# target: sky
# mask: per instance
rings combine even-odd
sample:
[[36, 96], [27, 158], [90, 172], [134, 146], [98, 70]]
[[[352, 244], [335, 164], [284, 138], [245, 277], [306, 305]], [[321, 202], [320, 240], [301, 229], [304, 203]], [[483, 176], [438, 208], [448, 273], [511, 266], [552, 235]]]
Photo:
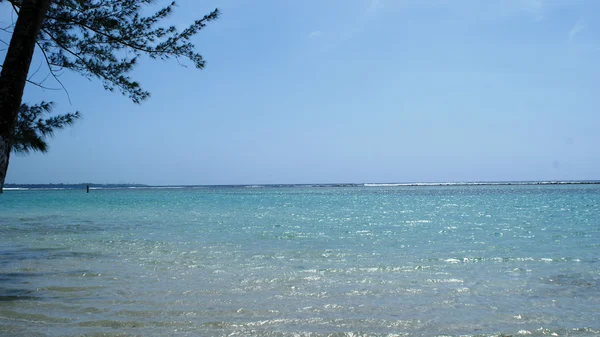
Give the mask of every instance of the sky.
[[[56, 112], [81, 111], [83, 119], [52, 137], [48, 154], [12, 155], [6, 183], [139, 183], [156, 185], [484, 181], [547, 180], [600, 180], [600, 0], [513, 0], [491, 1], [469, 0], [180, 0], [168, 23], [182, 27], [218, 7], [223, 12], [219, 20], [208, 25], [193, 41], [207, 62], [203, 71], [169, 62], [144, 59], [132, 74], [153, 96], [139, 106], [117, 92], [106, 92], [98, 80], [91, 81], [70, 72], [61, 76], [71, 98], [70, 103], [63, 91], [44, 91], [28, 84], [23, 102], [56, 101]], [[9, 8], [2, 7], [1, 24], [10, 23]], [[40, 66], [39, 54], [32, 64], [32, 71]], [[166, 2], [157, 0], [156, 9]]]

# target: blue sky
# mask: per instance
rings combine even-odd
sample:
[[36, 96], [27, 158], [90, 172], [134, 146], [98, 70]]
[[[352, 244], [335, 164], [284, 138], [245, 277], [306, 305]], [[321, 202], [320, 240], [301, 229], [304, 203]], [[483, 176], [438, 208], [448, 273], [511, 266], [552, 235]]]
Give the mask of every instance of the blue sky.
[[133, 74], [153, 96], [142, 105], [135, 105], [117, 93], [104, 92], [100, 83], [67, 73], [61, 77], [71, 96], [71, 105], [64, 94], [27, 87], [24, 102], [57, 101], [57, 112], [80, 110], [85, 117], [73, 127], [57, 134], [51, 141], [49, 154], [12, 155], [7, 183], [64, 183], [231, 184], [289, 183], [600, 179], [600, 34], [600, 2], [592, 0], [507, 0], [501, 1], [341, 0], [337, 1], [263, 0], [181, 0], [170, 21], [182, 26], [218, 7], [223, 14], [194, 40], [208, 63], [204, 71], [181, 67], [175, 62], [144, 60]]

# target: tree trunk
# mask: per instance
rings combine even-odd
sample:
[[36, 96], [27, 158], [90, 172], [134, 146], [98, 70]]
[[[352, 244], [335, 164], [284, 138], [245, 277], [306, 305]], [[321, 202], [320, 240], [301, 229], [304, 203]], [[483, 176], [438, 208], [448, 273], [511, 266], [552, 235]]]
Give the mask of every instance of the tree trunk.
[[0, 136], [0, 195], [3, 191], [4, 183], [7, 171], [10, 153], [11, 149], [9, 139]]
[[2, 193], [7, 171], [18, 114], [31, 62], [34, 52], [37, 38], [49, 7], [51, 0], [23, 0], [0, 75], [0, 193]]

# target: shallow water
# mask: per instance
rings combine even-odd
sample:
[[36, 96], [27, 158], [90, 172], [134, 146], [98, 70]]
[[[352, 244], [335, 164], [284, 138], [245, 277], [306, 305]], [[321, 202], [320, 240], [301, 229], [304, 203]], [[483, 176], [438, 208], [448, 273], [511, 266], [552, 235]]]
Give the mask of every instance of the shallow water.
[[78, 190], [30, 191], [7, 191], [0, 200], [0, 336], [327, 336], [393, 335], [422, 336], [482, 336], [521, 335], [600, 336], [600, 185], [528, 186], [309, 187], [95, 190], [88, 194]]

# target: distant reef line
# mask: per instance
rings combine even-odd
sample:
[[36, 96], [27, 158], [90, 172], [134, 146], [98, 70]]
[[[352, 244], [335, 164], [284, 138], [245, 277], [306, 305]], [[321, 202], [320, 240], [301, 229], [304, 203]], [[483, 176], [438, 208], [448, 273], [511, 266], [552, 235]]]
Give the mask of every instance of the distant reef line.
[[132, 183], [112, 184], [86, 183], [68, 184], [64, 183], [40, 184], [23, 184], [9, 183], [4, 186], [6, 190], [53, 189], [59, 190], [70, 189], [85, 189], [89, 186], [90, 189], [141, 189], [196, 188], [260, 188], [323, 187], [391, 187], [414, 186], [491, 186], [514, 185], [571, 185], [600, 184], [600, 180], [584, 180], [570, 181], [492, 181], [470, 182], [418, 182], [396, 183], [334, 183], [312, 184], [249, 184], [227, 185], [153, 185]]
[[141, 187], [149, 187], [149, 185], [143, 184], [131, 184], [127, 183], [121, 184], [109, 184], [87, 183], [68, 184], [64, 183], [35, 184], [26, 184], [8, 183], [3, 186], [8, 189], [12, 188], [31, 189], [86, 189], [88, 185], [91, 188], [118, 188]]

